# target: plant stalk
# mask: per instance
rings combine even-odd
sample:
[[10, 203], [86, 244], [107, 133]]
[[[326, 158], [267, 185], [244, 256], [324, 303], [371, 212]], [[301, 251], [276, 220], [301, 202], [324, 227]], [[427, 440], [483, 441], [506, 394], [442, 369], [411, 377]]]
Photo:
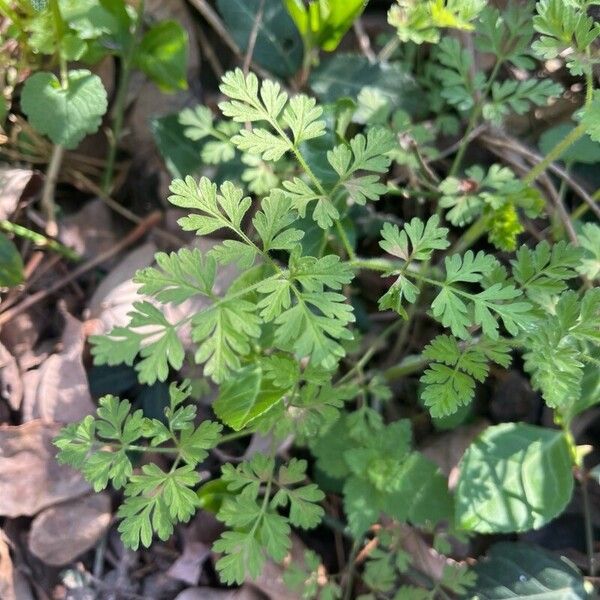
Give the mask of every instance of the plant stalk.
[[121, 59], [121, 70], [113, 114], [113, 121], [111, 130], [108, 137], [109, 147], [102, 183], [102, 189], [105, 194], [110, 194], [111, 190], [118, 147], [122, 134], [127, 97], [135, 53], [137, 38], [142, 26], [144, 7], [144, 0], [139, 0], [135, 26], [127, 50]]
[[72, 261], [79, 261], [81, 258], [75, 251], [55, 240], [38, 233], [20, 225], [11, 222], [7, 220], [0, 220], [0, 229], [28, 240], [32, 242], [37, 246], [43, 248], [47, 248], [59, 254]]
[[582, 495], [583, 508], [585, 527], [586, 548], [589, 567], [589, 577], [596, 577], [596, 564], [594, 546], [594, 537], [589, 494], [588, 485], [590, 475], [582, 470], [580, 480]]
[[530, 185], [546, 170], [551, 163], [560, 158], [565, 151], [585, 134], [586, 130], [585, 126], [583, 124], [579, 124], [560, 142], [554, 146], [550, 152], [546, 155], [544, 159], [536, 164], [522, 179], [523, 183]]
[[40, 202], [43, 215], [46, 221], [45, 231], [50, 236], [55, 238], [58, 233], [58, 227], [56, 221], [55, 191], [62, 162], [64, 155], [64, 147], [57, 143], [53, 148], [44, 183]]

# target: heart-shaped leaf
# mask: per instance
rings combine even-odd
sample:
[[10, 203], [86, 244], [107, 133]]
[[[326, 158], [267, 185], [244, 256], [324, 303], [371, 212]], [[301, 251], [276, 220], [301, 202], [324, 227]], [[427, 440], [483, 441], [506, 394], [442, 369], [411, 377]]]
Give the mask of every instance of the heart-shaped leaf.
[[58, 79], [53, 73], [45, 72], [36, 73], [27, 79], [22, 92], [21, 105], [31, 125], [40, 133], [48, 136], [54, 144], [61, 145], [68, 149], [75, 149], [85, 136], [96, 132], [107, 109], [107, 95], [100, 78], [87, 70], [73, 70], [68, 73], [66, 86], [62, 87]]

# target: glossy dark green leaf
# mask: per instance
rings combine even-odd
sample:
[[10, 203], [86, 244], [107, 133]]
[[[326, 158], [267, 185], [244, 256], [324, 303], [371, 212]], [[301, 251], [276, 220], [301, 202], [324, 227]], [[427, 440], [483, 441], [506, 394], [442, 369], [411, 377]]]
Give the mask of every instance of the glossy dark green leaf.
[[[253, 60], [258, 64], [277, 76], [286, 77], [290, 76], [297, 72], [301, 65], [303, 54], [303, 47], [302, 40], [292, 20], [286, 10], [281, 0], [264, 0], [263, 14], [259, 24], [253, 54]], [[249, 40], [261, 2], [257, 0], [218, 0], [217, 5], [225, 23], [239, 47], [245, 52], [248, 46]]]
[[571, 499], [573, 489], [572, 460], [568, 442], [562, 431], [549, 429], [521, 423], [507, 423], [487, 428], [468, 448], [460, 464], [460, 476], [456, 491], [456, 524], [466, 530], [484, 533], [515, 532], [539, 528], [560, 514]]
[[154, 26], [145, 33], [137, 49], [134, 57], [136, 66], [141, 70], [163, 91], [170, 92], [187, 88], [186, 74], [187, 70], [188, 40], [187, 34], [180, 24], [174, 21], [162, 21]]
[[0, 233], [0, 287], [9, 287], [17, 285], [23, 281], [23, 263], [20, 255], [14, 243], [4, 235]]
[[529, 600], [581, 600], [589, 597], [582, 576], [571, 562], [564, 558], [560, 558], [539, 547], [519, 542], [503, 542], [493, 545], [485, 559], [480, 561], [473, 569], [477, 576], [475, 587], [469, 591], [468, 598], [476, 598], [480, 600], [507, 600], [512, 599]]
[[413, 115], [422, 115], [427, 109], [422, 92], [412, 76], [407, 73], [396, 63], [381, 63], [371, 64], [366, 57], [355, 54], [337, 54], [325, 60], [312, 72], [310, 79], [310, 87], [319, 99], [323, 102], [334, 102], [340, 97], [344, 96], [356, 99], [360, 91], [366, 86], [376, 89], [389, 100], [391, 105], [395, 108], [401, 108]]
[[177, 114], [151, 119], [150, 126], [157, 147], [169, 171], [173, 177], [182, 179], [197, 172], [202, 164], [201, 157], [201, 152], [203, 141], [195, 141], [184, 135], [184, 126], [179, 123]]

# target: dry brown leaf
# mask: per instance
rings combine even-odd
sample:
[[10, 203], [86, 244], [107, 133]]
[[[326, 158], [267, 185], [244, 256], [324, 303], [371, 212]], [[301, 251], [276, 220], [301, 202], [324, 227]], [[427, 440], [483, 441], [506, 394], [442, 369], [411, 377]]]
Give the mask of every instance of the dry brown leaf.
[[57, 424], [50, 424], [39, 421], [33, 421], [19, 426], [0, 426], [0, 515], [9, 517], [32, 516], [44, 508], [82, 495], [90, 490], [90, 486], [79, 473], [66, 466], [58, 464], [55, 458], [56, 450], [52, 443], [61, 426]]
[[[298, 593], [289, 589], [283, 581], [284, 566], [278, 564], [269, 559], [266, 562], [259, 576], [256, 580], [249, 580], [247, 584], [257, 588], [273, 600], [301, 600], [302, 596]], [[285, 562], [300, 563], [304, 562], [304, 555], [306, 547], [302, 541], [296, 535], [292, 535], [292, 548]]]
[[179, 580], [191, 585], [196, 585], [200, 578], [204, 562], [209, 558], [211, 551], [209, 546], [201, 542], [195, 541], [189, 541], [185, 540], [183, 552], [170, 567], [167, 572], [168, 576]]
[[489, 421], [483, 419], [478, 421], [438, 435], [430, 442], [425, 444], [421, 449], [424, 455], [436, 463], [447, 477], [449, 477], [449, 484], [450, 490], [454, 488], [457, 482], [458, 472], [457, 466], [467, 448], [475, 438], [489, 425]]
[[62, 566], [71, 562], [84, 552], [93, 547], [109, 526], [111, 519], [111, 503], [108, 494], [94, 494], [49, 507], [38, 514], [32, 522], [29, 537], [29, 548], [32, 553], [47, 564], [55, 566]]
[[115, 244], [117, 237], [111, 214], [106, 204], [100, 198], [87, 203], [77, 213], [62, 220], [60, 224], [59, 238], [62, 243], [71, 248], [84, 257], [94, 257], [109, 249]]
[[8, 538], [2, 530], [0, 530], [0, 599], [5, 600], [35, 600], [28, 583], [22, 574], [14, 567], [10, 552], [10, 546]]
[[39, 319], [30, 312], [25, 312], [18, 315], [3, 326], [0, 332], [0, 340], [17, 360], [20, 367], [23, 372], [38, 364], [40, 360], [38, 356], [34, 351], [34, 347], [38, 340], [42, 325]]
[[14, 213], [24, 192], [34, 175], [33, 171], [29, 169], [9, 168], [0, 168], [0, 220], [7, 219]]
[[[247, 586], [244, 586], [237, 590], [222, 590], [206, 587], [195, 587], [189, 588], [181, 592], [176, 596], [175, 600], [260, 600], [265, 597], [257, 591]], [[274, 598], [272, 600], [280, 600]]]
[[15, 359], [9, 351], [0, 342], [0, 394], [8, 403], [11, 409], [15, 411], [19, 410], [23, 396], [23, 384], [19, 368]]
[[127, 315], [135, 302], [141, 299], [137, 292], [140, 286], [131, 281], [137, 270], [149, 266], [153, 262], [156, 246], [151, 243], [147, 243], [127, 254], [123, 259], [103, 280], [94, 293], [88, 305], [89, 317], [93, 319], [98, 319], [102, 322], [103, 330], [108, 331], [114, 327], [124, 325], [129, 321]]
[[409, 553], [411, 557], [411, 565], [418, 571], [426, 575], [435, 581], [439, 581], [442, 577], [444, 566], [450, 562], [454, 563], [429, 546], [415, 529], [407, 525], [401, 525], [402, 533], [402, 548]]
[[84, 324], [64, 311], [65, 327], [62, 338], [62, 351], [47, 358], [38, 369], [28, 372], [25, 377], [26, 384], [23, 402], [23, 421], [38, 419], [51, 422], [68, 423], [80, 420], [96, 410], [90, 394], [88, 382], [82, 359], [85, 340]]

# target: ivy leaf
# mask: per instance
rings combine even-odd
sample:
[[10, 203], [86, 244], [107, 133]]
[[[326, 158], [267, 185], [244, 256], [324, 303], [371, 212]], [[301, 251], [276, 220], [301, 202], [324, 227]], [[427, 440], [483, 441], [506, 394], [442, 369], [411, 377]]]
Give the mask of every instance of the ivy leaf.
[[521, 423], [507, 423], [488, 428], [467, 450], [460, 464], [460, 474], [456, 492], [456, 517], [459, 526], [469, 531], [484, 533], [503, 533], [525, 531], [541, 527], [562, 512], [570, 500], [573, 489], [572, 460], [568, 443], [562, 431], [552, 430]]
[[164, 92], [173, 92], [179, 89], [187, 89], [187, 83], [186, 79], [187, 69], [188, 39], [186, 31], [178, 22], [166, 20], [160, 22], [153, 26], [145, 33], [136, 49], [134, 56], [134, 63], [142, 71]]
[[100, 126], [102, 117], [107, 109], [107, 95], [100, 78], [87, 70], [72, 70], [67, 73], [67, 87], [63, 88], [57, 77], [53, 73], [41, 72], [36, 73], [27, 79], [23, 88], [21, 99], [21, 106], [31, 125], [40, 133], [48, 136], [54, 144], [61, 145], [70, 150], [75, 149], [86, 135], [95, 133]]

